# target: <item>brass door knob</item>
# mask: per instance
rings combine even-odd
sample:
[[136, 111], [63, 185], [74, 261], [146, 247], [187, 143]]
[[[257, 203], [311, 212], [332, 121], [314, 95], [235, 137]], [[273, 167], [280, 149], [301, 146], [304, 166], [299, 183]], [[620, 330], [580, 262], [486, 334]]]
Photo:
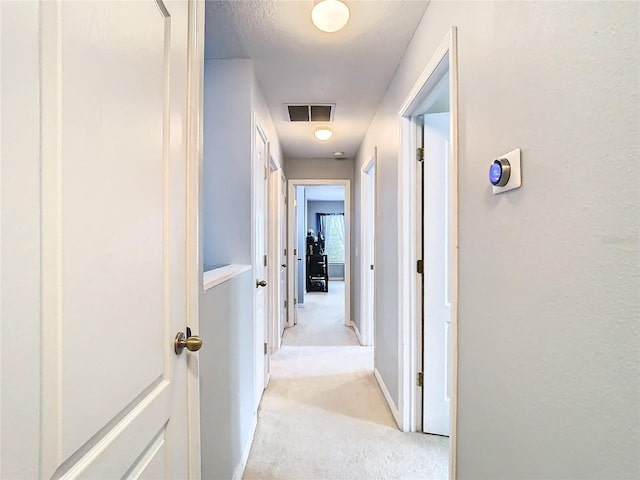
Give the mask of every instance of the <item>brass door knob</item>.
[[256, 288], [261, 287], [265, 287], [267, 286], [267, 282], [264, 280], [258, 281], [257, 279], [256, 284]]
[[179, 332], [175, 337], [174, 348], [176, 354], [179, 355], [182, 353], [185, 348], [191, 352], [195, 352], [201, 349], [203, 342], [201, 338], [197, 336], [192, 336], [186, 337], [183, 332]]

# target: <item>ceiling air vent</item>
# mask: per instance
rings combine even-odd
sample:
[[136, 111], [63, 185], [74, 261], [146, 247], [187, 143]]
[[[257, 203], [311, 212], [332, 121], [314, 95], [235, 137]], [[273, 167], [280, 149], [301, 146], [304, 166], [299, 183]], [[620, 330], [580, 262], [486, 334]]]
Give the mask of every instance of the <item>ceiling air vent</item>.
[[287, 119], [291, 122], [332, 122], [335, 108], [335, 104], [317, 104], [313, 105], [307, 104], [285, 104], [286, 109]]

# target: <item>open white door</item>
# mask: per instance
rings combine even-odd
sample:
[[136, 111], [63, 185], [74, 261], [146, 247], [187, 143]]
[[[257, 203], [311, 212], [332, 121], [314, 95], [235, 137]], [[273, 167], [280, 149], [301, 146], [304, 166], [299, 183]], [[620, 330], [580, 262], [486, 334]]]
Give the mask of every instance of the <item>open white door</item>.
[[424, 351], [423, 432], [449, 436], [450, 432], [451, 312], [450, 284], [451, 272], [451, 228], [449, 224], [450, 210], [450, 184], [449, 157], [450, 113], [445, 113], [424, 115], [424, 194], [423, 198], [424, 228], [423, 236], [424, 282]]
[[[189, 478], [187, 416], [187, 352], [174, 353], [175, 334], [186, 331], [186, 289], [187, 53], [188, 3], [152, 0], [131, 2], [2, 2], [0, 15], [2, 34], [2, 143], [2, 193], [2, 264], [2, 332], [3, 342], [2, 361], [2, 478]], [[23, 245], [37, 245], [37, 255], [28, 255]], [[16, 76], [5, 75], [13, 65]]]
[[373, 345], [375, 336], [374, 325], [375, 307], [374, 303], [375, 299], [375, 182], [376, 156], [364, 165], [361, 170], [361, 283], [361, 312], [360, 331], [362, 336], [361, 341], [363, 345]]
[[287, 320], [287, 314], [289, 306], [287, 300], [287, 251], [286, 247], [287, 243], [287, 197], [286, 178], [280, 170], [279, 189], [279, 217], [278, 221], [279, 235], [279, 267], [280, 297], [279, 301], [281, 306], [278, 327], [278, 347], [283, 335]]
[[297, 266], [296, 271], [297, 275], [296, 280], [296, 300], [294, 304], [296, 319], [295, 324], [297, 324], [297, 314], [299, 309], [304, 307], [306, 290], [306, 236], [307, 232], [306, 223], [306, 194], [304, 186], [296, 186], [296, 228], [297, 242], [295, 251], [297, 254], [296, 260]]
[[290, 185], [289, 190], [288, 228], [289, 232], [288, 256], [289, 282], [288, 290], [289, 294], [288, 309], [288, 326], [293, 328], [297, 323], [297, 314], [304, 297], [304, 286], [301, 279], [304, 279], [304, 245], [301, 235], [303, 235], [304, 221], [304, 187], [298, 186], [293, 186], [289, 180]]
[[255, 369], [256, 378], [255, 391], [255, 408], [259, 405], [263, 392], [269, 380], [268, 372], [267, 325], [268, 306], [266, 261], [267, 255], [267, 221], [268, 203], [267, 199], [268, 191], [267, 185], [268, 177], [267, 159], [268, 155], [268, 145], [266, 136], [256, 121], [255, 131], [254, 162], [254, 220], [255, 224], [254, 239], [254, 272], [255, 288], [254, 301], [255, 309], [254, 324], [255, 356], [256, 360]]

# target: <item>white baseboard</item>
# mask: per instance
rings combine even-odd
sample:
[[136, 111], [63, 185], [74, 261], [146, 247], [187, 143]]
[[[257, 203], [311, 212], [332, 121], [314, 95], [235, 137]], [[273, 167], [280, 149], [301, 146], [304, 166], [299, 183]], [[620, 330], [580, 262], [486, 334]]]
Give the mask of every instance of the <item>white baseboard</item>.
[[241, 480], [245, 470], [250, 452], [251, 448], [254, 438], [257, 425], [257, 412], [254, 416], [252, 424], [250, 429], [250, 433], [246, 443], [243, 450], [242, 455], [239, 462], [236, 467], [233, 474], [232, 480]]
[[361, 346], [364, 346], [365, 344], [363, 341], [362, 335], [361, 334], [357, 326], [354, 322], [351, 322], [355, 333]]
[[400, 430], [402, 430], [402, 424], [398, 408], [393, 401], [391, 396], [383, 380], [381, 375], [377, 369], [378, 368], [374, 368], [374, 375], [380, 387], [384, 397], [387, 403], [397, 425]]

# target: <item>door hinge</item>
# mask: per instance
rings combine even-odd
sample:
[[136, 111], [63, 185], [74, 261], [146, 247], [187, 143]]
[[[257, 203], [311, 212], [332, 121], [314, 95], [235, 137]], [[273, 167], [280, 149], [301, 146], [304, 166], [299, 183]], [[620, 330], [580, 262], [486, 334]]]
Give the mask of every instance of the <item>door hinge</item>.
[[267, 169], [265, 166], [264, 171], [264, 179], [267, 179], [268, 177]]
[[417, 273], [422, 274], [423, 274], [424, 270], [424, 264], [422, 259], [421, 259], [417, 261]]
[[264, 255], [264, 258], [263, 262], [265, 267], [267, 267], [268, 266], [267, 255]]
[[419, 162], [423, 162], [424, 160], [424, 148], [420, 147], [421, 148], [417, 148], [416, 159]]
[[287, 250], [285, 247], [284, 252], [284, 253], [285, 258], [287, 254]]
[[297, 256], [297, 249], [294, 249], [294, 253], [293, 251], [294, 256]]
[[264, 355], [267, 355], [268, 350], [268, 346], [266, 342], [264, 344]]
[[417, 375], [417, 386], [422, 387], [423, 387], [424, 379], [424, 377], [423, 372], [418, 372]]
[[294, 305], [297, 305], [297, 298], [294, 298]]
[[286, 300], [284, 300], [284, 308], [286, 309], [288, 306], [288, 301]]
[[294, 207], [297, 207], [297, 201], [298, 200], [294, 199], [293, 204]]

